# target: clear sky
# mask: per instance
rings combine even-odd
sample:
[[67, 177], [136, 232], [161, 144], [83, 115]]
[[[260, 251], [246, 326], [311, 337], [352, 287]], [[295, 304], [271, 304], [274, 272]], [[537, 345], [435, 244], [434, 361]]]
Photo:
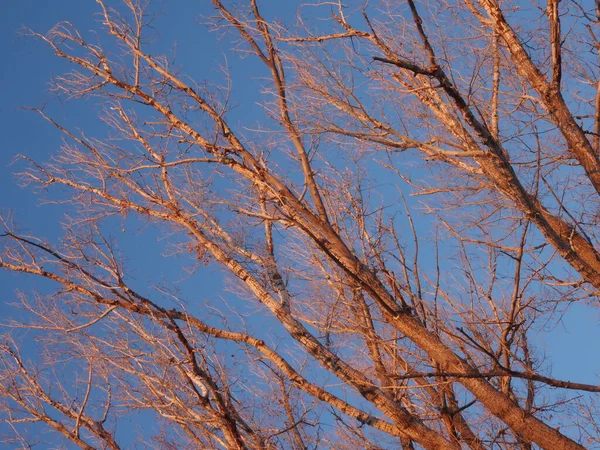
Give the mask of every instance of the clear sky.
[[[0, 210], [4, 216], [12, 218], [19, 232], [36, 236], [55, 242], [62, 236], [61, 228], [68, 205], [47, 204], [45, 192], [22, 186], [15, 174], [27, 166], [14, 156], [21, 154], [40, 162], [48, 161], [63, 143], [63, 138], [56, 129], [26, 107], [42, 108], [57, 121], [74, 130], [83, 130], [87, 136], [101, 136], [104, 131], [97, 123], [97, 104], [83, 100], [67, 100], [50, 91], [50, 79], [69, 70], [69, 65], [55, 56], [49, 46], [37, 38], [27, 36], [27, 28], [43, 34], [60, 21], [72, 22], [83, 34], [99, 29], [99, 8], [94, 0], [8, 0], [0, 4], [0, 51], [3, 56], [0, 87], [0, 131], [2, 138], [0, 157]], [[190, 261], [179, 257], [164, 258], [166, 240], [161, 231], [148, 227], [131, 216], [125, 221], [112, 221], [113, 232], [118, 239], [118, 246], [126, 256], [127, 267], [133, 268], [130, 274], [136, 289], [155, 298], [157, 294], [150, 286], [163, 283], [177, 289], [192, 313], [209, 301], [214, 305], [225, 299], [243, 315], [247, 315], [250, 328], [254, 326], [271, 335], [267, 342], [276, 343], [276, 334], [283, 332], [277, 323], [254, 322], [255, 306], [249, 310], [232, 295], [223, 290], [224, 281], [220, 267], [210, 267], [191, 275], [181, 269], [188, 266]], [[254, 103], [258, 87], [257, 80], [249, 78], [246, 61], [242, 62], [228, 54], [229, 45], [200, 25], [204, 17], [212, 12], [209, 2], [177, 0], [175, 8], [168, 2], [151, 2], [157, 12], [155, 50], [176, 56], [175, 62], [184, 67], [186, 74], [198, 80], [222, 81], [222, 66], [228, 66], [235, 78], [235, 103], [247, 106], [234, 108], [230, 115], [233, 120], [245, 120], [259, 107]], [[47, 281], [0, 271], [0, 320], [21, 317], [21, 311], [9, 304], [16, 302], [16, 291], [49, 293], [53, 287]], [[126, 449], [137, 442], [137, 424], [147, 425], [152, 415], [126, 417], [117, 429], [117, 435]], [[35, 359], [36, 353], [30, 335], [18, 334], [26, 356]], [[57, 435], [47, 435], [48, 443], [66, 442]], [[172, 307], [165, 298], [163, 305]], [[6, 431], [0, 423], [0, 434]], [[51, 448], [43, 445], [35, 448]]]
[[[59, 133], [34, 112], [22, 108], [27, 107], [43, 108], [58, 121], [75, 129], [82, 129], [89, 135], [95, 134], [97, 112], [93, 103], [84, 101], [66, 101], [49, 91], [51, 77], [63, 73], [70, 67], [54, 56], [50, 48], [38, 39], [25, 35], [27, 27], [44, 34], [59, 21], [71, 21], [83, 32], [98, 28], [98, 6], [95, 1], [83, 0], [6, 0], [0, 4], [0, 49], [3, 59], [0, 75], [0, 133], [2, 137], [0, 156], [0, 207], [2, 214], [13, 218], [20, 232], [39, 236], [54, 242], [61, 234], [60, 224], [64, 221], [64, 206], [45, 204], [39, 195], [29, 187], [19, 186], [19, 179], [13, 175], [25, 167], [22, 162], [15, 161], [15, 155], [22, 154], [40, 161], [46, 161], [56, 152], [63, 140]], [[160, 254], [164, 251], [164, 242], [157, 231], [130, 220], [125, 224], [115, 224], [115, 228], [130, 227], [119, 243], [134, 271], [132, 275], [137, 288], [143, 291], [155, 281], [162, 280], [181, 289], [186, 299], [201, 306], [206, 299], [218, 294], [221, 287], [219, 270], [194, 275], [194, 282], [189, 282], [189, 275], [179, 269], [184, 262], [175, 258], [166, 264]], [[200, 13], [196, 1], [178, 1], [178, 8], [168, 8], [168, 14], [159, 17], [161, 44], [177, 49], [178, 59], [185, 61], [186, 70], [219, 75], [215, 61], [224, 62], [224, 54], [214, 42], [209, 44], [206, 31], [198, 25]], [[0, 270], [0, 320], [20, 316], [20, 311], [8, 305], [16, 300], [16, 289], [29, 293], [33, 288], [48, 293], [49, 284], [34, 278], [24, 278]], [[125, 449], [137, 442], [138, 431], [134, 425], [152, 420], [150, 415], [126, 418], [116, 431]], [[20, 335], [27, 356], [35, 358], [34, 347], [29, 345], [29, 336]], [[62, 441], [57, 435], [47, 435], [48, 444], [35, 447], [42, 449]], [[0, 424], [0, 433], [5, 432], [4, 425]]]
[[[104, 131], [97, 123], [97, 104], [91, 101], [67, 100], [50, 91], [50, 78], [68, 71], [70, 66], [55, 56], [49, 46], [37, 38], [26, 36], [28, 27], [36, 32], [45, 33], [60, 21], [71, 21], [84, 34], [99, 29], [99, 8], [95, 1], [63, 0], [50, 2], [33, 0], [10, 0], [0, 5], [0, 50], [4, 56], [0, 88], [0, 130], [3, 137], [0, 155], [0, 191], [2, 195], [0, 206], [4, 214], [13, 217], [20, 231], [53, 239], [61, 235], [60, 225], [64, 220], [65, 205], [45, 204], [45, 193], [22, 185], [15, 174], [27, 166], [15, 156], [24, 155], [41, 162], [48, 161], [64, 141], [56, 129], [27, 107], [42, 108], [57, 121], [75, 130], [81, 130], [90, 136], [101, 136]], [[200, 26], [201, 16], [210, 13], [210, 9], [197, 7], [196, 2], [180, 1], [175, 9], [158, 2], [161, 13], [157, 19], [157, 49], [176, 55], [176, 62], [182, 64], [189, 75], [220, 80], [222, 73], [219, 66], [229, 64], [225, 47], [221, 47], [215, 34]], [[150, 256], [160, 257], [160, 244], [147, 246], [134, 242], [129, 255], [143, 265], [139, 269], [140, 276], [149, 280], [156, 279], [155, 266], [147, 262]], [[11, 296], [11, 289], [22, 282], [14, 276], [0, 271], [1, 288], [5, 299]], [[137, 229], [126, 237], [133, 239], [144, 231], [143, 243], [154, 242], [159, 236], [148, 237], [152, 230]], [[239, 102], [253, 104], [245, 98], [251, 91], [240, 85], [235, 94]], [[239, 112], [246, 115], [254, 106]], [[246, 84], [252, 83], [246, 76]], [[160, 267], [161, 275], [166, 267]]]
[[[42, 204], [40, 196], [29, 187], [22, 187], [13, 174], [23, 167], [22, 163], [14, 162], [15, 155], [22, 154], [43, 162], [60, 146], [62, 139], [55, 129], [34, 113], [22, 107], [44, 107], [57, 120], [76, 128], [94, 131], [95, 104], [84, 101], [64, 101], [48, 90], [50, 77], [63, 72], [68, 67], [54, 55], [47, 45], [35, 38], [24, 36], [26, 27], [43, 33], [62, 20], [73, 22], [79, 29], [86, 31], [96, 27], [98, 5], [92, 0], [2, 0], [0, 7], [0, 52], [1, 58], [0, 83], [0, 207], [4, 216], [9, 212], [20, 230], [53, 240], [59, 236], [64, 212], [60, 206]], [[170, 0], [160, 3], [165, 13], [157, 21], [157, 41], [166, 49], [176, 49], [177, 60], [189, 76], [218, 79], [220, 72], [217, 66], [227, 64], [234, 75], [234, 98], [240, 105], [232, 114], [242, 118], [254, 112], [257, 81], [248, 78], [238, 57], [227, 54], [227, 45], [198, 25], [200, 16], [210, 11], [197, 0]], [[574, 304], [567, 312], [561, 325], [537, 336], [536, 344], [553, 356], [552, 375], [558, 378], [598, 384], [600, 369], [600, 325], [598, 312]], [[219, 294], [220, 277], [205, 273], [192, 282], [184, 279], [174, 265], [160, 263], [163, 247], [158, 232], [140, 227], [121, 243], [136, 271], [140, 285], [161, 277], [168, 281], [178, 281], [183, 293], [191, 300], [195, 296], [206, 297]], [[15, 299], [15, 290], [38, 285], [34, 281], [0, 271], [0, 317], [15, 313], [6, 305]], [[295, 8], [279, 6], [283, 14], [295, 14]]]

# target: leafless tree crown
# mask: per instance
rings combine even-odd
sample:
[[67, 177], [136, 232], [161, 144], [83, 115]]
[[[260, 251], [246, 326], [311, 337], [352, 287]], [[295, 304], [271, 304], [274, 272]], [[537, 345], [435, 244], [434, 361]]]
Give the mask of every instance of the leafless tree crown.
[[[19, 293], [22, 321], [4, 319], [0, 353], [2, 441], [14, 449], [69, 442], [86, 449], [120, 449], [134, 433], [140, 446], [163, 449], [381, 449], [578, 449], [600, 447], [598, 385], [553, 377], [552, 350], [535, 345], [541, 329], [554, 326], [574, 301], [594, 312], [600, 281], [598, 221], [600, 192], [600, 9], [580, 0], [515, 2], [495, 0], [314, 2], [285, 6], [297, 10], [297, 16], [276, 19], [265, 2], [213, 0], [211, 12], [200, 20], [235, 61], [235, 73], [204, 58], [200, 43], [194, 65], [220, 71], [218, 83], [186, 75], [186, 62], [156, 51], [160, 20], [146, 2], [99, 0], [96, 32], [80, 33], [72, 23], [60, 23], [46, 34], [32, 33], [69, 65], [51, 86], [64, 98], [87, 98], [101, 111], [97, 128], [82, 131], [37, 110], [64, 138], [64, 146], [47, 161], [26, 159], [20, 179], [42, 189], [39, 194], [69, 211], [62, 240], [27, 234], [5, 217], [0, 252], [0, 268], [47, 280], [50, 291]], [[154, 239], [158, 232], [162, 243], [148, 242], [148, 248], [163, 250], [162, 264], [175, 266], [189, 287], [181, 294], [175, 281], [148, 284], [142, 269], [128, 263], [127, 240]]]

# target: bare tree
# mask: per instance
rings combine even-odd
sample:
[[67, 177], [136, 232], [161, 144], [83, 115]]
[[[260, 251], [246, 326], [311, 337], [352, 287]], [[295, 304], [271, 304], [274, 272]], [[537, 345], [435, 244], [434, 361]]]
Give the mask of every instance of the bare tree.
[[[50, 280], [56, 291], [49, 295], [19, 294], [28, 320], [6, 322], [7, 334], [0, 347], [2, 412], [11, 445], [34, 446], [36, 430], [47, 427], [82, 448], [121, 448], [119, 421], [141, 410], [154, 413], [140, 440], [150, 448], [232, 448], [577, 449], [600, 445], [597, 402], [600, 386], [554, 378], [531, 335], [558, 320], [573, 301], [595, 306], [600, 280], [597, 227], [600, 186], [600, 103], [598, 11], [582, 1], [567, 0], [521, 5], [493, 0], [412, 1], [344, 4], [336, 1], [301, 5], [295, 24], [266, 18], [256, 0], [235, 4], [213, 0], [213, 15], [206, 21], [259, 76], [263, 115], [241, 123], [233, 119], [230, 79], [218, 87], [185, 76], [167, 56], [157, 56], [146, 34], [154, 16], [136, 0], [113, 5], [98, 0], [103, 38], [87, 38], [69, 23], [61, 23], [46, 34], [33, 33], [73, 69], [53, 81], [62, 96], [91, 99], [102, 108], [101, 123], [110, 131], [98, 138], [70, 129], [38, 110], [65, 138], [65, 145], [50, 163], [28, 160], [22, 179], [62, 196], [69, 192], [70, 218], [60, 243], [22, 233], [6, 218], [0, 268]], [[167, 234], [171, 250], [194, 261], [193, 273], [221, 268], [229, 298], [182, 298], [174, 286], [141, 286], [131, 273], [114, 231], [113, 216], [133, 216]], [[38, 358], [25, 357], [18, 341], [24, 329], [37, 336]]]

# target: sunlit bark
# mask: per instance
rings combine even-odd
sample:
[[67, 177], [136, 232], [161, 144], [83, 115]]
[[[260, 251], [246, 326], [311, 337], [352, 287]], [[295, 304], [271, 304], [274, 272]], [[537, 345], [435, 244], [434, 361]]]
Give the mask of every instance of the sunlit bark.
[[[239, 5], [213, 0], [212, 26], [236, 41], [236, 50], [262, 64], [264, 116], [256, 134], [229, 120], [229, 88], [215, 92], [173, 69], [168, 58], [151, 52], [144, 38], [149, 19], [141, 5], [130, 0], [116, 6], [100, 0], [101, 28], [116, 44], [119, 54], [84, 39], [70, 23], [60, 24], [40, 38], [75, 69], [55, 80], [55, 89], [70, 97], [88, 97], [105, 105], [102, 118], [116, 139], [93, 139], [38, 111], [67, 141], [52, 163], [30, 161], [21, 178], [36, 186], [67, 189], [78, 208], [60, 243], [26, 235], [6, 221], [0, 268], [50, 280], [59, 288], [49, 298], [20, 297], [32, 321], [9, 326], [43, 334], [47, 357], [30, 363], [21, 358], [15, 338], [0, 348], [4, 420], [15, 429], [15, 440], [28, 441], [19, 431], [25, 424], [42, 422], [81, 448], [119, 448], [118, 417], [136, 410], [149, 410], [168, 431], [154, 439], [164, 448], [353, 448], [458, 449], [511, 448], [580, 449], [600, 438], [593, 415], [567, 423], [588, 436], [557, 428], [551, 417], [567, 410], [548, 388], [586, 392], [591, 403], [600, 386], [553, 378], [541, 365], [529, 334], [560, 317], [562, 304], [593, 299], [600, 288], [600, 264], [596, 229], [600, 170], [598, 151], [598, 76], [584, 56], [573, 56], [573, 46], [598, 49], [597, 43], [563, 36], [564, 13], [574, 29], [591, 29], [593, 13], [578, 4], [567, 10], [560, 1], [549, 0], [529, 31], [510, 23], [524, 18], [495, 1], [384, 3], [380, 9], [329, 3], [309, 6], [330, 21], [322, 34], [300, 14], [296, 28], [287, 28], [267, 17], [256, 0]], [[264, 323], [277, 323], [286, 334], [275, 345], [221, 304], [207, 300], [207, 309], [219, 311], [220, 325], [185, 307], [183, 300], [169, 290], [176, 307], [139, 291], [122, 262], [117, 244], [104, 229], [108, 217], [131, 214], [169, 233], [178, 247], [202, 266], [219, 267], [234, 280], [238, 296], [256, 307]], [[591, 80], [590, 99], [580, 103], [562, 89], [583, 74]], [[72, 386], [48, 374], [64, 352], [77, 376]], [[528, 48], [519, 33], [542, 33], [539, 54]], [[578, 123], [584, 111], [595, 132]], [[421, 197], [421, 206], [406, 198], [407, 193]], [[236, 365], [224, 354], [236, 354]], [[450, 17], [457, 30], [446, 28]]]

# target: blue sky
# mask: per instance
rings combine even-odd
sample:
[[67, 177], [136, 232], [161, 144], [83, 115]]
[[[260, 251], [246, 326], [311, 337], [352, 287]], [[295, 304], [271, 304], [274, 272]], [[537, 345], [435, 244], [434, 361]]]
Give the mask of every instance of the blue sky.
[[[38, 194], [29, 187], [21, 187], [13, 174], [24, 166], [19, 162], [13, 163], [16, 154], [22, 154], [44, 162], [61, 144], [62, 138], [53, 127], [25, 107], [43, 107], [58, 121], [75, 128], [94, 130], [95, 104], [84, 101], [65, 101], [48, 91], [50, 77], [63, 72], [68, 67], [53, 55], [51, 50], [39, 40], [24, 35], [24, 26], [43, 33], [62, 20], [71, 21], [84, 32], [97, 27], [95, 15], [99, 11], [96, 2], [89, 0], [4, 0], [0, 8], [0, 53], [2, 57], [2, 69], [0, 73], [0, 133], [2, 140], [0, 155], [0, 207], [3, 214], [11, 213], [20, 230], [53, 240], [60, 236], [60, 224], [64, 218], [61, 206], [43, 204]], [[219, 65], [227, 65], [233, 75], [234, 86], [233, 97], [239, 105], [232, 113], [232, 121], [243, 121], [256, 110], [255, 98], [259, 81], [249, 77], [244, 65], [253, 64], [227, 53], [228, 44], [198, 25], [200, 16], [210, 10], [199, 7], [197, 1], [174, 0], [162, 3], [165, 13], [157, 19], [157, 46], [167, 52], [171, 50], [177, 55], [176, 60], [190, 77], [218, 80], [221, 75]], [[600, 370], [600, 328], [598, 310], [574, 304], [567, 311], [561, 323], [550, 331], [536, 335], [536, 345], [552, 356], [552, 376], [573, 381], [597, 383]], [[164, 244], [156, 230], [144, 228], [134, 222], [128, 222], [135, 230], [122, 239], [121, 246], [136, 269], [135, 276], [141, 286], [162, 276], [167, 281], [179, 281], [183, 293], [191, 300], [198, 295], [205, 298], [219, 294], [221, 279], [218, 270], [204, 272], [191, 283], [179, 271], [170, 269], [178, 265], [160, 264]], [[45, 286], [32, 280], [0, 272], [0, 310], [3, 316], [15, 313], [7, 304], [14, 300], [14, 290]], [[295, 8], [289, 7], [278, 13], [295, 14]], [[202, 292], [198, 293], [197, 285], [202, 284]]]
[[[93, 29], [98, 29], [98, 5], [93, 1], [68, 0], [52, 2], [42, 2], [33, 0], [19, 1], [10, 0], [1, 6], [0, 49], [5, 58], [4, 68], [1, 73], [0, 129], [3, 139], [0, 155], [0, 191], [2, 195], [1, 209], [12, 217], [20, 231], [54, 239], [61, 234], [60, 224], [64, 221], [64, 205], [45, 204], [45, 192], [22, 186], [15, 174], [27, 166], [15, 156], [21, 154], [40, 162], [47, 162], [63, 143], [63, 138], [56, 129], [27, 107], [41, 108], [58, 122], [75, 130], [83, 130], [87, 135], [100, 137], [104, 131], [97, 123], [97, 104], [88, 100], [67, 100], [49, 91], [51, 77], [69, 71], [69, 65], [54, 56], [52, 50], [39, 39], [24, 35], [26, 27], [43, 34], [60, 21], [72, 21], [84, 35]], [[216, 36], [199, 25], [201, 14], [206, 14], [209, 10], [201, 10], [192, 2], [180, 2], [177, 8], [164, 8], [168, 13], [159, 15], [156, 22], [160, 30], [156, 44], [163, 51], [176, 54], [176, 62], [185, 64], [186, 74], [219, 80], [222, 75], [219, 66], [228, 63], [225, 50], [215, 42]], [[147, 262], [150, 255], [160, 257], [161, 244], [156, 242], [160, 237], [151, 230], [143, 229], [140, 224], [133, 224], [134, 228], [126, 237], [131, 240], [131, 259], [142, 264], [138, 272], [150, 280], [156, 279], [155, 266]], [[1, 272], [0, 276], [3, 294], [10, 297], [11, 286], [21, 283], [14, 276]], [[241, 87], [237, 92], [240, 102], [245, 102], [248, 89]], [[135, 240], [144, 231], [143, 242], [155, 242], [155, 246], [144, 246]]]
[[[0, 155], [0, 208], [3, 214], [13, 218], [20, 232], [37, 235], [54, 242], [61, 234], [61, 224], [65, 219], [63, 206], [43, 203], [43, 193], [21, 186], [14, 174], [25, 166], [15, 159], [15, 155], [22, 154], [40, 161], [47, 161], [62, 143], [62, 138], [52, 126], [24, 107], [43, 108], [58, 121], [75, 129], [82, 129], [91, 134], [95, 133], [97, 112], [94, 103], [83, 101], [66, 101], [49, 91], [51, 76], [63, 73], [69, 67], [55, 56], [46, 44], [37, 39], [23, 35], [25, 26], [43, 34], [58, 22], [63, 20], [72, 22], [84, 33], [98, 26], [98, 5], [93, 1], [71, 0], [50, 1], [24, 0], [8, 0], [0, 5], [0, 51], [4, 56], [3, 68], [0, 74], [0, 132], [3, 137]], [[135, 267], [132, 277], [137, 288], [142, 291], [155, 280], [164, 280], [181, 287], [188, 301], [202, 301], [220, 293], [220, 271], [207, 271], [190, 283], [188, 275], [179, 271], [182, 261], [164, 265], [161, 255], [165, 247], [159, 232], [133, 220], [128, 220], [126, 236], [120, 236], [119, 244], [131, 266]], [[218, 46], [206, 43], [206, 32], [198, 24], [200, 12], [194, 2], [180, 2], [179, 6], [160, 18], [161, 36], [170, 36], [161, 43], [176, 49], [180, 59], [185, 60], [187, 70], [219, 74], [213, 61], [225, 59]], [[49, 292], [50, 284], [35, 278], [24, 278], [1, 270], [0, 275], [0, 320], [21, 316], [20, 310], [8, 306], [16, 299], [16, 290]], [[116, 431], [125, 448], [132, 446], [137, 441], [138, 431], [135, 426], [152, 420], [149, 414], [124, 418]], [[19, 333], [27, 357], [35, 358], [35, 346], [31, 345], [31, 334], [25, 336]], [[47, 444], [35, 448], [49, 448], [62, 440], [56, 435], [46, 435]], [[120, 230], [122, 224], [113, 223], [114, 227]], [[6, 431], [0, 425], [0, 433]]]
[[[47, 204], [44, 199], [56, 197], [22, 185], [14, 174], [27, 166], [14, 157], [20, 153], [39, 162], [47, 162], [63, 143], [63, 137], [36, 113], [25, 108], [41, 108], [57, 121], [73, 130], [83, 130], [87, 136], [100, 137], [105, 131], [97, 122], [97, 104], [88, 100], [67, 100], [50, 91], [50, 78], [69, 70], [69, 65], [54, 56], [53, 51], [43, 42], [26, 34], [25, 27], [43, 34], [60, 21], [72, 22], [82, 34], [90, 36], [90, 30], [98, 30], [99, 8], [95, 1], [69, 0], [46, 2], [34, 0], [16, 1], [10, 0], [0, 5], [0, 50], [4, 56], [4, 68], [0, 74], [0, 131], [3, 137], [0, 159], [0, 209], [5, 217], [12, 218], [18, 232], [37, 236], [55, 243], [62, 235], [61, 226], [69, 209], [68, 205]], [[192, 313], [209, 302], [214, 306], [225, 301], [235, 306], [239, 313], [248, 317], [248, 326], [260, 328], [269, 344], [277, 344], [276, 334], [283, 332], [276, 322], [270, 324], [252, 319], [259, 314], [255, 306], [248, 307], [223, 289], [224, 283], [222, 269], [212, 266], [189, 275], [184, 269], [191, 261], [178, 257], [164, 258], [167, 241], [162, 230], [155, 229], [130, 216], [127, 220], [109, 220], [106, 230], [118, 238], [118, 245], [125, 257], [132, 284], [138, 291], [157, 299], [157, 293], [150, 287], [158, 282], [176, 288]], [[228, 54], [229, 44], [200, 25], [203, 16], [212, 13], [207, 1], [200, 8], [197, 2], [179, 1], [176, 8], [155, 1], [152, 5], [159, 14], [156, 19], [157, 34], [154, 44], [156, 50], [175, 56], [175, 63], [185, 67], [185, 74], [198, 80], [223, 81], [222, 67], [227, 66], [234, 77], [234, 106], [229, 118], [232, 122], [249, 120], [259, 107], [255, 102], [260, 81], [250, 77], [247, 67], [253, 61], [243, 60]], [[17, 291], [51, 293], [53, 285], [47, 281], [0, 271], [0, 320], [22, 317], [22, 311], [9, 305], [15, 301]], [[125, 448], [133, 446], [138, 440], [138, 425], [147, 425], [153, 414], [134, 415], [123, 418], [117, 429], [117, 435]], [[19, 334], [25, 357], [35, 360], [37, 348], [33, 341], [35, 333]], [[52, 444], [64, 441], [57, 435], [47, 434], [47, 444], [36, 448], [51, 448]], [[173, 307], [163, 298], [163, 306]], [[0, 434], [6, 431], [0, 423]]]

